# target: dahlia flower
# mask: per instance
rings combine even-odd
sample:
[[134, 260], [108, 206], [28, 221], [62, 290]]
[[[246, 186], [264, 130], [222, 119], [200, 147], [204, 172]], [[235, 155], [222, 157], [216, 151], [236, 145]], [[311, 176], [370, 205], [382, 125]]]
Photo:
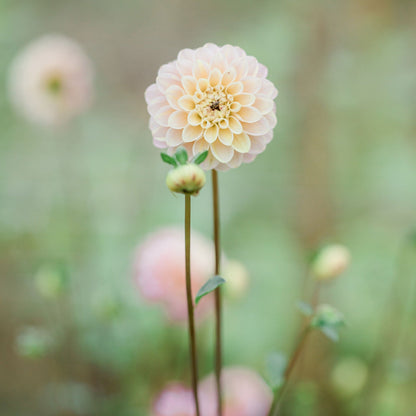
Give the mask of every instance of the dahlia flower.
[[16, 57], [11, 66], [9, 76], [9, 92], [10, 98], [16, 109], [30, 120], [41, 124], [50, 125], [62, 124], [78, 114], [82, 113], [90, 104], [92, 92], [92, 69], [90, 61], [79, 45], [70, 39], [60, 35], [46, 35], [32, 42], [24, 48], [22, 52]]
[[195, 416], [195, 407], [191, 390], [186, 388], [179, 384], [175, 383], [170, 385], [162, 391], [154, 403], [151, 414], [153, 416]]
[[[161, 304], [169, 318], [173, 321], [185, 322], [187, 318], [186, 287], [185, 278], [185, 260], [184, 256], [185, 246], [184, 234], [182, 230], [175, 228], [166, 228], [158, 231], [149, 236], [137, 249], [134, 261], [134, 279], [142, 296], [148, 301]], [[197, 233], [192, 231], [191, 240], [191, 274], [193, 295], [195, 295], [202, 285], [213, 275], [214, 251], [212, 243]], [[196, 317], [201, 318], [211, 310], [213, 305], [210, 294], [201, 300], [195, 310]]]
[[184, 146], [190, 157], [208, 149], [209, 155], [201, 167], [208, 169], [226, 170], [237, 167], [242, 163], [253, 161], [257, 154], [261, 153], [273, 137], [273, 129], [276, 123], [274, 98], [278, 95], [273, 83], [266, 79], [267, 69], [252, 56], [248, 56], [241, 48], [228, 45], [222, 47], [209, 43], [195, 50], [187, 49], [180, 51], [176, 60], [160, 67], [155, 83], [146, 89], [145, 97], [150, 115], [149, 126], [153, 136], [155, 147], [167, 148], [169, 153], [173, 153], [177, 147]]
[[[272, 400], [272, 392], [265, 382], [254, 372], [246, 368], [240, 367], [223, 368], [222, 376], [223, 396], [223, 416], [266, 416], [270, 408]], [[201, 381], [199, 385], [199, 389], [202, 414], [204, 416], [217, 416], [216, 389], [214, 375], [211, 375]]]

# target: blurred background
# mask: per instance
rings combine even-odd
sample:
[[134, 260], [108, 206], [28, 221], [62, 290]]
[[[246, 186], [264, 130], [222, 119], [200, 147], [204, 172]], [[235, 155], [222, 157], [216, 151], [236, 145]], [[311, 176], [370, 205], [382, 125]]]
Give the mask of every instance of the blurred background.
[[[325, 242], [340, 242], [351, 250], [352, 262], [347, 272], [322, 290], [322, 300], [342, 310], [348, 323], [336, 345], [318, 333], [313, 335], [281, 414], [289, 415], [416, 415], [415, 301], [416, 240], [412, 235], [416, 210], [416, 56], [414, 52], [416, 33], [416, 3], [409, 0], [296, 1], [244, 0], [197, 2], [188, 0], [110, 1], [0, 0], [0, 414], [5, 416], [48, 415], [148, 415], [152, 399], [170, 380], [188, 381], [186, 328], [168, 323], [161, 309], [142, 300], [131, 279], [134, 248], [150, 233], [165, 225], [182, 225], [183, 203], [165, 188], [166, 168], [152, 144], [143, 90], [155, 80], [159, 66], [174, 59], [181, 48], [196, 48], [207, 42], [238, 45], [269, 68], [269, 77], [279, 89], [275, 138], [254, 162], [219, 175], [223, 248], [228, 257], [242, 261], [250, 276], [250, 289], [239, 300], [226, 300], [224, 316], [225, 364], [247, 366], [265, 375], [265, 357], [273, 351], [291, 352], [301, 317], [295, 305], [302, 295], [310, 253]], [[80, 43], [92, 61], [95, 69], [94, 101], [89, 111], [62, 128], [41, 127], [16, 113], [7, 95], [7, 74], [12, 60], [29, 41], [48, 33], [61, 33]], [[194, 201], [193, 228], [211, 238], [210, 189], [208, 185]], [[212, 372], [212, 322], [200, 326], [201, 376]]]

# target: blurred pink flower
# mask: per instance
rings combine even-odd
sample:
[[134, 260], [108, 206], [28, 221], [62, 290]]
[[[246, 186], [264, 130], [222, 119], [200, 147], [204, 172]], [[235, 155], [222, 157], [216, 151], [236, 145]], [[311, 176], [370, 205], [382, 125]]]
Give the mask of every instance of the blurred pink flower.
[[274, 98], [278, 95], [273, 83], [266, 79], [267, 69], [252, 56], [248, 56], [241, 48], [228, 45], [222, 47], [209, 43], [195, 50], [185, 49], [179, 52], [177, 60], [162, 66], [159, 70], [156, 83], [147, 88], [145, 95], [151, 117], [149, 125], [154, 139], [155, 147], [168, 148], [168, 152], [173, 153], [178, 146], [185, 147], [189, 155], [193, 156], [204, 150], [209, 150], [209, 155], [201, 166], [206, 169], [214, 169], [224, 170], [237, 167], [242, 163], [253, 161], [257, 154], [261, 153], [272, 138], [276, 120]]
[[90, 61], [79, 45], [70, 39], [60, 35], [46, 35], [32, 42], [24, 48], [22, 52], [16, 57], [11, 66], [9, 76], [9, 92], [11, 100], [17, 110], [32, 121], [47, 125], [54, 125], [63, 123], [82, 112], [91, 104], [93, 70]]
[[179, 384], [174, 384], [170, 385], [162, 391], [154, 403], [152, 411], [152, 416], [195, 416], [195, 407], [191, 390], [186, 388]]
[[[158, 231], [149, 236], [137, 249], [134, 261], [134, 279], [143, 297], [149, 301], [162, 304], [169, 318], [173, 321], [186, 321], [187, 315], [185, 272], [185, 249], [184, 234], [182, 230], [175, 228], [166, 228]], [[214, 251], [212, 243], [197, 233], [193, 231], [191, 237], [191, 273], [193, 298], [204, 283], [213, 275]], [[199, 302], [195, 310], [196, 317], [201, 318], [213, 307], [210, 294]]]
[[[272, 393], [270, 389], [260, 376], [251, 370], [241, 367], [229, 367], [223, 369], [222, 376], [224, 412], [224, 416], [266, 416], [270, 408], [272, 400]], [[199, 385], [199, 394], [201, 404], [202, 416], [217, 416], [216, 399], [216, 388], [214, 379], [214, 375], [210, 375], [201, 381]]]

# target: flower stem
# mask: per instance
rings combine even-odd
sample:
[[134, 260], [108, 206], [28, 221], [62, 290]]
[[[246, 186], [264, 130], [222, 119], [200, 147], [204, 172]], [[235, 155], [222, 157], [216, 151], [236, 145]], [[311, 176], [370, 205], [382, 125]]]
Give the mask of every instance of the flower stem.
[[194, 311], [191, 283], [190, 254], [191, 246], [191, 229], [190, 225], [191, 221], [191, 196], [187, 193], [185, 196], [185, 254], [186, 276], [186, 285], [187, 301], [188, 317], [190, 352], [191, 379], [196, 411], [196, 416], [200, 416], [198, 396], [198, 370], [197, 359], [196, 338], [195, 334]]
[[[221, 381], [222, 359], [222, 332], [221, 328], [222, 324], [221, 315], [221, 288], [219, 287], [214, 291], [215, 301], [215, 375], [217, 394], [217, 410], [218, 416], [222, 416], [222, 394]], [[216, 170], [212, 170], [212, 180], [213, 202], [214, 243], [215, 247], [215, 274], [219, 276], [220, 272], [221, 253], [220, 244], [220, 229], [219, 206], [218, 177], [218, 174]]]
[[277, 391], [270, 410], [269, 416], [274, 416], [278, 415], [281, 403], [287, 391], [289, 385], [289, 381], [298, 360], [302, 352], [306, 342], [310, 329], [309, 323], [307, 324], [300, 334], [299, 339], [293, 352], [284, 374], [284, 383], [281, 388]]

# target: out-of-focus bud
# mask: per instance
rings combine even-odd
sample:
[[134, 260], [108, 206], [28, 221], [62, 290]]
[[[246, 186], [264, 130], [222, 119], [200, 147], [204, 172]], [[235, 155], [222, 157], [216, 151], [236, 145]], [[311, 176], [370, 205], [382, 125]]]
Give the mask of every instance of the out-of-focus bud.
[[57, 265], [45, 265], [40, 268], [35, 275], [35, 284], [38, 291], [44, 296], [50, 298], [56, 298], [63, 294], [67, 290], [68, 286], [68, 277], [66, 271], [61, 267]]
[[326, 281], [335, 278], [345, 271], [350, 262], [350, 254], [348, 249], [341, 245], [328, 245], [321, 249], [316, 256], [312, 263], [311, 270], [314, 277], [320, 281]]
[[120, 315], [121, 311], [121, 303], [117, 297], [109, 293], [99, 293], [94, 300], [94, 310], [96, 314], [101, 320], [106, 321], [111, 321], [115, 319]]
[[169, 189], [173, 192], [193, 195], [197, 195], [202, 188], [206, 184], [206, 179], [204, 171], [200, 167], [192, 163], [188, 163], [190, 164], [181, 165], [171, 170], [168, 174], [166, 179], [166, 183]]
[[16, 347], [19, 354], [24, 357], [31, 358], [39, 358], [44, 356], [52, 349], [54, 344], [54, 340], [50, 333], [43, 329], [34, 327], [25, 327], [18, 335], [16, 341]]
[[334, 368], [331, 375], [331, 381], [334, 388], [341, 396], [348, 397], [354, 396], [364, 388], [368, 377], [368, 369], [366, 364], [361, 359], [353, 357], [347, 357], [338, 362]]
[[228, 260], [224, 266], [222, 274], [227, 283], [224, 286], [224, 291], [225, 295], [232, 299], [239, 299], [243, 297], [248, 290], [249, 282], [249, 275], [247, 270], [242, 263], [236, 260]]

